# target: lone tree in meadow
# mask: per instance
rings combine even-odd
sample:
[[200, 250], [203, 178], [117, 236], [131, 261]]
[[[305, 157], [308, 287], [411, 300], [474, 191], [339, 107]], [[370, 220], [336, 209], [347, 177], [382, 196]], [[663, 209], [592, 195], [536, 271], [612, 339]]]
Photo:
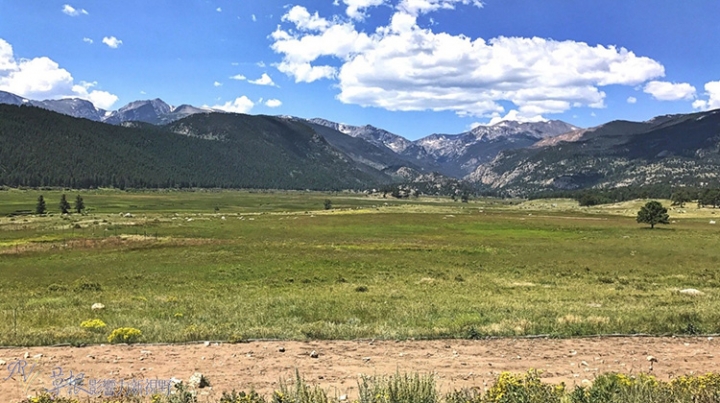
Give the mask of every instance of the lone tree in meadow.
[[46, 213], [46, 204], [42, 195], [41, 194], [38, 198], [35, 210], [36, 214], [41, 215]]
[[645, 204], [638, 212], [636, 221], [640, 223], [650, 224], [652, 230], [656, 224], [669, 224], [669, 216], [667, 212], [667, 209], [663, 207], [661, 203], [656, 201], [650, 201]]
[[69, 203], [66, 198], [65, 194], [61, 195], [61, 200], [59, 206], [60, 209], [62, 214], [68, 214], [71, 207]]
[[332, 201], [330, 199], [326, 199], [324, 202], [324, 209], [327, 210], [331, 210], [333, 208], [332, 205]]
[[80, 215], [85, 208], [85, 207], [83, 199], [80, 195], [77, 195], [75, 200], [75, 204], [74, 208], [77, 213]]

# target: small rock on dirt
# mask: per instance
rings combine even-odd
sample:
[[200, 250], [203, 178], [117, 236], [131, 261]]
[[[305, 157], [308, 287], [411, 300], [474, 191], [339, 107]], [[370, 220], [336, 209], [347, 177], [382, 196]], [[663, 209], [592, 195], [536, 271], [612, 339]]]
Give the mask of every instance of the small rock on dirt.
[[202, 373], [198, 372], [195, 372], [188, 380], [188, 385], [192, 388], [196, 388], [198, 389], [207, 387], [211, 386], [209, 381]]
[[693, 288], [686, 288], [688, 289], [683, 289], [679, 291], [680, 294], [696, 296], [704, 295], [705, 294], [701, 291]]
[[281, 353], [284, 353], [286, 351], [284, 347], [281, 347], [277, 350]]
[[318, 358], [319, 356], [319, 354], [314, 350], [310, 353], [310, 357], [313, 358]]
[[0, 359], [0, 367], [3, 366], [4, 366], [8, 363], [5, 361]]

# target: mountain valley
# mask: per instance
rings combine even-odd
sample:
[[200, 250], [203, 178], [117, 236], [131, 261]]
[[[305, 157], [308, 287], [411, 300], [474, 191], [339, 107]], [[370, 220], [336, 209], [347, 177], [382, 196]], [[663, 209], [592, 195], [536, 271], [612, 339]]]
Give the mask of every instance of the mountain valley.
[[352, 126], [320, 118], [306, 119], [290, 116], [255, 116], [229, 113], [187, 105], [174, 107], [158, 99], [132, 102], [114, 111], [100, 110], [87, 100], [75, 99], [32, 101], [6, 92], [0, 92], [0, 148], [0, 186], [169, 186], [291, 188], [360, 188], [412, 182], [465, 183], [478, 190], [517, 196], [546, 191], [666, 184], [672, 186], [705, 186], [717, 183], [720, 170], [720, 114], [716, 111], [660, 116], [646, 122], [615, 121], [587, 130], [561, 121], [527, 122], [504, 121], [493, 125], [481, 125], [460, 134], [432, 134], [413, 141], [372, 125]]

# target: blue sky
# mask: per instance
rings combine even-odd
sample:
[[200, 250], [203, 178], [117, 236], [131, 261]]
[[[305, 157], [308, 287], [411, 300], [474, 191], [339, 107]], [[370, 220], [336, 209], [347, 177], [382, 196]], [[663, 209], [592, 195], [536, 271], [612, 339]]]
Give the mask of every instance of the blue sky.
[[669, 0], [542, 0], [260, 0], [105, 0], [0, 0], [0, 89], [33, 99], [80, 97], [93, 101], [98, 107], [116, 109], [134, 100], [160, 98], [173, 105], [190, 104], [255, 114], [288, 114], [307, 118], [320, 117], [349, 124], [372, 124], [413, 139], [436, 133], [459, 133], [475, 125], [506, 119], [527, 120], [560, 119], [585, 128], [616, 119], [645, 120], [657, 115], [720, 108], [720, 3], [716, 0], [673, 1]]

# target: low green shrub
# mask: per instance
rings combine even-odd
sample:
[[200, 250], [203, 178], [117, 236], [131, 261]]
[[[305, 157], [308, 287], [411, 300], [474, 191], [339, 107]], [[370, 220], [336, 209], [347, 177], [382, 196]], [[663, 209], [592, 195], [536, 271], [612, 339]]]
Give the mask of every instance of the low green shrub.
[[438, 403], [440, 399], [435, 383], [434, 379], [431, 375], [423, 376], [416, 374], [412, 375], [406, 374], [397, 374], [389, 378], [383, 377], [362, 377], [358, 385], [359, 393], [359, 403]]
[[330, 402], [326, 393], [324, 390], [317, 386], [311, 386], [307, 384], [296, 371], [294, 386], [285, 381], [280, 382], [280, 390], [273, 393], [271, 400], [272, 403], [328, 403]]

